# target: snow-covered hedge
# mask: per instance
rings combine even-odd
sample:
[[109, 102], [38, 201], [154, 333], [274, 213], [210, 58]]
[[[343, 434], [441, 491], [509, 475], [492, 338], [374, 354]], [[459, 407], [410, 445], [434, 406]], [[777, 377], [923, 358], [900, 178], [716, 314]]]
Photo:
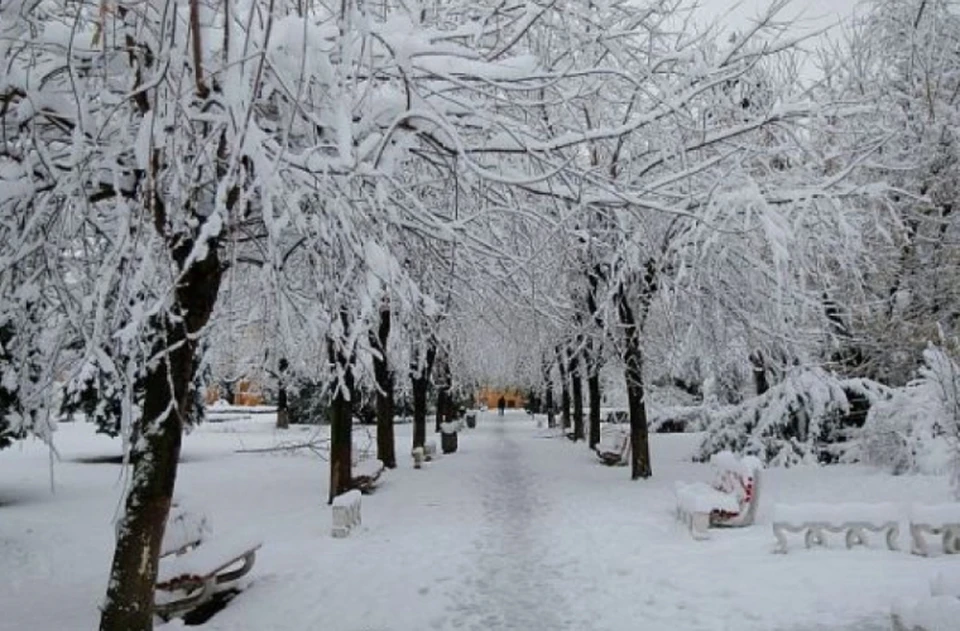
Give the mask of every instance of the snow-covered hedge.
[[857, 426], [856, 414], [890, 397], [891, 390], [880, 383], [865, 379], [845, 379], [819, 368], [796, 368], [787, 373], [784, 380], [761, 395], [747, 400], [738, 405], [717, 409], [712, 414], [697, 456], [697, 460], [706, 461], [714, 454], [725, 450], [756, 456], [770, 466], [790, 466], [803, 463], [831, 462], [839, 458], [839, 446]]
[[872, 407], [861, 433], [858, 448], [850, 453], [849, 459], [883, 467], [895, 474], [913, 472], [939, 474], [958, 471], [958, 439], [960, 435], [960, 367], [942, 349], [931, 346], [923, 353], [923, 363], [916, 378], [904, 387], [893, 390], [892, 397]]
[[716, 407], [708, 404], [700, 405], [661, 407], [650, 406], [647, 411], [649, 432], [665, 433], [694, 432], [703, 431], [710, 423], [711, 415], [715, 413]]

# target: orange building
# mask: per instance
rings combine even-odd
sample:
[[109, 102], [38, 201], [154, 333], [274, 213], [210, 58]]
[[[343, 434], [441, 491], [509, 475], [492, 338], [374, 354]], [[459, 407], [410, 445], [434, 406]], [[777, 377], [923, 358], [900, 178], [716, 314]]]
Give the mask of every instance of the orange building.
[[478, 405], [485, 405], [491, 409], [496, 409], [501, 395], [505, 400], [506, 404], [506, 408], [523, 408], [526, 404], [526, 397], [518, 388], [491, 388], [485, 387], [480, 389], [476, 397]]
[[[234, 394], [233, 401], [227, 402], [233, 405], [244, 406], [256, 406], [264, 404], [264, 398], [258, 384], [250, 380], [242, 379], [237, 382]], [[220, 388], [216, 385], [212, 385], [207, 387], [205, 395], [205, 401], [207, 405], [211, 405], [221, 398], [221, 393]]]

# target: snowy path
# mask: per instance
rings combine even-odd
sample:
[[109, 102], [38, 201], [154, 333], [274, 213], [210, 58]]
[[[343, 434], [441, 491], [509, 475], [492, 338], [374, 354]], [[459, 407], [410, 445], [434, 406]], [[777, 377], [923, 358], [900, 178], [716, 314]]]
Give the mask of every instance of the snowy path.
[[[810, 551], [798, 549], [785, 556], [773, 554], [768, 512], [774, 502], [943, 501], [949, 493], [945, 478], [886, 476], [862, 467], [803, 468], [767, 471], [756, 527], [718, 532], [710, 541], [695, 542], [673, 521], [673, 481], [709, 478], [708, 467], [688, 461], [695, 435], [653, 435], [654, 479], [631, 483], [626, 469], [601, 467], [584, 444], [545, 438], [525, 414], [482, 415], [477, 429], [461, 432], [459, 451], [414, 471], [408, 458], [385, 475], [379, 491], [363, 500], [363, 526], [347, 539], [330, 538], [330, 509], [325, 505], [326, 465], [311, 454], [236, 454], [237, 447], [260, 447], [303, 438], [314, 430], [300, 427], [277, 433], [268, 418], [206, 425], [187, 437], [176, 491], [211, 516], [215, 532], [258, 531], [264, 540], [249, 588], [201, 628], [207, 631], [562, 631], [566, 630], [621, 631], [876, 631], [889, 629], [890, 604], [899, 597], [923, 595], [937, 571], [957, 571], [954, 558], [925, 559], [879, 547], [847, 551], [840, 546]], [[0, 593], [0, 631], [95, 629], [112, 547], [112, 518], [120, 491], [118, 466], [99, 462], [119, 450], [118, 442], [95, 436], [89, 426], [73, 424], [60, 427], [57, 494], [48, 493], [48, 453], [33, 442], [0, 452], [0, 573], [6, 585]], [[410, 426], [397, 426], [398, 453], [407, 454]], [[182, 627], [175, 621], [157, 631]]]
[[479, 631], [494, 629], [514, 630], [545, 629], [559, 630], [589, 628], [571, 623], [562, 591], [558, 590], [564, 577], [561, 570], [551, 563], [548, 521], [550, 498], [544, 496], [543, 473], [530, 468], [529, 457], [511, 431], [522, 427], [497, 418], [486, 425], [493, 428], [492, 448], [484, 460], [484, 469], [479, 486], [484, 510], [482, 536], [475, 544], [476, 550], [472, 557], [477, 564], [465, 582], [465, 589], [452, 607], [451, 627]]

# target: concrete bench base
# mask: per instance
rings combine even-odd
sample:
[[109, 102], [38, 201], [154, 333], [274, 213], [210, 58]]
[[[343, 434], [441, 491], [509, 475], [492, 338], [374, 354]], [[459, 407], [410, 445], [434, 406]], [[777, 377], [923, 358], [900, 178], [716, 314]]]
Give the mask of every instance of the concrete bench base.
[[352, 490], [335, 497], [332, 506], [332, 536], [336, 538], [343, 538], [349, 536], [350, 532], [361, 524], [361, 494], [359, 490]]
[[941, 536], [944, 554], [960, 554], [960, 523], [936, 524], [910, 522], [910, 533], [912, 542], [911, 553], [923, 556], [929, 556], [929, 548], [924, 535]]
[[874, 523], [863, 521], [837, 522], [816, 521], [794, 522], [774, 521], [773, 526], [773, 532], [777, 541], [776, 552], [782, 554], [787, 552], [788, 544], [786, 533], [804, 533], [804, 545], [808, 548], [826, 545], [826, 537], [825, 533], [844, 534], [845, 545], [849, 549], [857, 545], [868, 545], [867, 531], [884, 535], [887, 547], [891, 550], [898, 550], [899, 522], [889, 521], [881, 523]]

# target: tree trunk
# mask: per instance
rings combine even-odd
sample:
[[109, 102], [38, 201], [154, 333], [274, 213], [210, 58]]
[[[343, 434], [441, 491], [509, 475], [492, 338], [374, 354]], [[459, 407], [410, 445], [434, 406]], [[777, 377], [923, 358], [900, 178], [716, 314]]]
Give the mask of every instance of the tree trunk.
[[438, 386], [437, 388], [435, 418], [435, 433], [439, 433], [441, 430], [441, 426], [444, 421], [446, 406], [447, 408], [447, 393], [444, 387]]
[[286, 387], [286, 372], [288, 365], [286, 358], [281, 358], [278, 367], [278, 384], [277, 407], [277, 418], [276, 425], [277, 429], [289, 429], [289, 424], [288, 394]]
[[[631, 430], [631, 479], [646, 478], [652, 475], [644, 394], [642, 351], [640, 343], [640, 326], [622, 287], [617, 296], [618, 313], [624, 333], [624, 346], [623, 357], [625, 364], [625, 374]], [[643, 309], [641, 313], [645, 318], [652, 290], [645, 288], [641, 303]]]
[[750, 354], [749, 358], [752, 368], [756, 393], [758, 396], [763, 394], [769, 390], [769, 383], [766, 370], [766, 364], [763, 355], [760, 351], [756, 351]]
[[451, 404], [450, 381], [449, 367], [445, 354], [441, 353], [436, 364], [437, 373], [436, 386], [437, 393], [435, 421], [435, 432], [441, 432], [441, 424], [450, 420], [449, 411]]
[[424, 365], [414, 365], [411, 369], [411, 382], [413, 405], [413, 432], [412, 449], [423, 447], [426, 440], [427, 399], [430, 376], [436, 353], [435, 347], [431, 344], [427, 350]]
[[588, 386], [589, 408], [589, 448], [594, 449], [599, 442], [600, 438], [601, 409], [601, 396], [600, 377], [598, 371], [593, 371], [588, 377], [587, 382]]
[[561, 414], [562, 426], [565, 431], [571, 428], [572, 421], [571, 412], [571, 394], [569, 385], [566, 379], [561, 388]]
[[573, 413], [573, 437], [574, 441], [580, 441], [585, 439], [584, 417], [583, 394], [583, 381], [580, 368], [580, 359], [578, 354], [571, 354], [570, 361], [571, 389], [572, 393]]
[[394, 377], [390, 368], [387, 354], [387, 350], [391, 324], [391, 311], [386, 307], [381, 309], [379, 326], [375, 336], [371, 331], [371, 343], [380, 353], [380, 357], [374, 357], [373, 362], [374, 375], [377, 387], [376, 402], [377, 430], [377, 456], [388, 469], [397, 467], [395, 449], [394, 426]]
[[289, 417], [288, 398], [286, 389], [284, 386], [280, 386], [278, 390], [277, 407], [277, 414], [276, 429], [288, 429], [290, 424]]
[[[347, 355], [344, 349], [331, 338], [328, 342], [328, 351], [331, 363], [335, 366], [335, 374], [343, 375], [336, 384], [330, 412], [330, 473], [328, 503], [332, 503], [335, 497], [350, 490], [352, 486], [352, 424], [353, 406], [355, 399], [355, 386], [353, 372], [353, 357]], [[341, 313], [341, 319], [346, 321], [347, 317], [345, 313]], [[344, 333], [348, 330], [344, 325]]]
[[650, 459], [647, 420], [644, 397], [644, 386], [642, 372], [642, 357], [639, 346], [625, 350], [625, 359], [627, 364], [625, 375], [627, 384], [628, 406], [630, 415], [632, 456], [631, 461], [631, 479], [646, 478], [652, 476], [652, 469]]
[[412, 382], [413, 416], [413, 448], [423, 447], [426, 439], [426, 427], [427, 399], [429, 379], [421, 377], [413, 377]]
[[561, 380], [561, 413], [562, 427], [565, 431], [571, 427], [571, 415], [570, 411], [571, 397], [568, 375], [563, 357], [561, 356], [558, 364]]
[[554, 397], [551, 364], [544, 361], [543, 366], [544, 398], [544, 402], [546, 410], [547, 420], [547, 427], [554, 428], [556, 424], [554, 409]]
[[[594, 449], [600, 440], [601, 406], [602, 400], [601, 396], [600, 373], [602, 365], [602, 343], [591, 337], [588, 341], [586, 354], [588, 361], [588, 393], [590, 410], [589, 417], [589, 449]], [[598, 331], [602, 331], [606, 328], [597, 305], [597, 299], [601, 281], [606, 276], [601, 265], [594, 265], [587, 273], [588, 287], [587, 296], [587, 309]]]
[[[153, 627], [154, 588], [157, 576], [159, 552], [174, 491], [184, 423], [194, 408], [193, 394], [198, 335], [209, 319], [217, 299], [222, 274], [216, 243], [210, 241], [207, 255], [203, 260], [194, 262], [181, 276], [181, 283], [175, 290], [174, 317], [157, 316], [155, 354], [161, 358], [147, 367], [142, 415], [135, 424], [130, 459], [132, 467], [131, 484], [126, 497], [124, 514], [118, 523], [116, 544], [105, 601], [100, 622], [100, 631], [150, 631]], [[185, 240], [173, 249], [174, 260], [182, 267], [193, 248], [192, 240]]]

